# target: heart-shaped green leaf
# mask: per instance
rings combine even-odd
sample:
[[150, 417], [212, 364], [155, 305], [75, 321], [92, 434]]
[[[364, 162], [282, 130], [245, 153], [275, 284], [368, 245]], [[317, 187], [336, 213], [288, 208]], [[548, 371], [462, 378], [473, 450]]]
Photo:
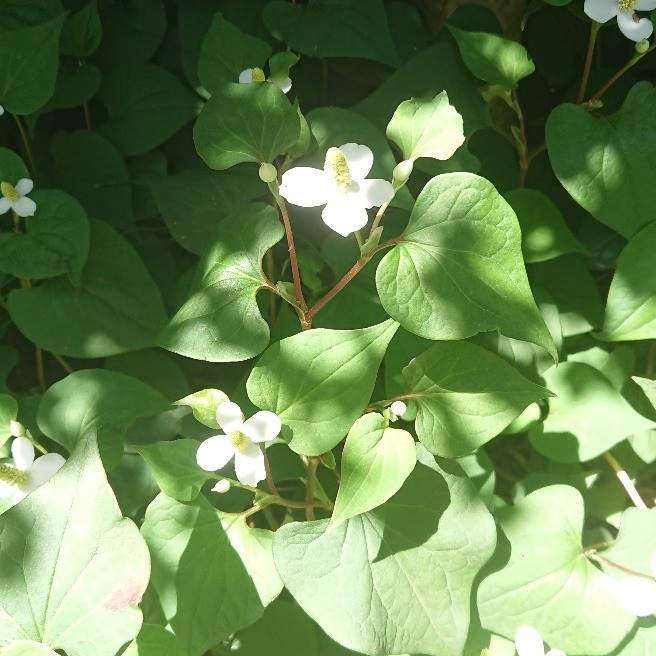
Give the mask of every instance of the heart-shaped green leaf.
[[282, 584], [273, 565], [272, 549], [273, 534], [265, 529], [249, 529], [242, 517], [220, 513], [202, 496], [192, 503], [183, 504], [160, 494], [148, 508], [142, 531], [153, 557], [152, 580], [167, 619], [189, 656], [199, 656], [234, 632], [251, 624], [261, 616], [265, 607], [281, 592]]
[[55, 649], [63, 649], [71, 656], [85, 656], [91, 652], [100, 656], [114, 656], [125, 643], [133, 639], [141, 627], [142, 614], [137, 605], [148, 583], [150, 565], [148, 550], [133, 521], [121, 517], [113, 492], [106, 479], [94, 439], [90, 438], [79, 444], [72, 456], [55, 477], [13, 508], [0, 515], [0, 569], [3, 573], [3, 586], [0, 598], [0, 648], [15, 640], [32, 639]]
[[521, 250], [521, 233], [514, 213], [489, 181], [476, 175], [464, 173], [438, 175], [426, 185], [418, 197], [402, 239], [383, 259], [377, 268], [376, 283], [382, 304], [387, 312], [409, 331], [429, 339], [461, 339], [483, 331], [497, 330], [504, 335], [540, 345], [556, 357], [555, 345], [533, 299], [524, 268]]
[[217, 362], [228, 362], [244, 360], [255, 356], [267, 346], [269, 339], [269, 326], [260, 313], [256, 298], [258, 290], [267, 285], [260, 265], [264, 254], [284, 236], [284, 230], [273, 207], [260, 203], [253, 203], [234, 211], [220, 223], [219, 236], [201, 261], [196, 287], [190, 297], [172, 319], [159, 338], [160, 345], [167, 349], [193, 358]]
[[656, 187], [653, 183], [652, 172], [656, 166], [656, 115], [652, 110], [656, 102], [656, 90], [650, 82], [640, 82], [631, 88], [620, 110], [613, 115], [603, 116], [592, 114], [585, 108], [572, 104], [561, 104], [554, 109], [546, 123], [546, 141], [550, 160], [555, 174], [571, 196], [597, 219], [627, 238], [631, 237], [642, 227], [656, 218]]
[[455, 463], [437, 462], [420, 445], [417, 450], [417, 464], [399, 492], [374, 511], [354, 517], [327, 532], [328, 520], [287, 524], [275, 533], [274, 550], [275, 564], [285, 585], [302, 608], [332, 638], [349, 649], [372, 655], [413, 653], [437, 656], [462, 653], [469, 626], [469, 612], [472, 581], [492, 553], [495, 542], [494, 522], [468, 479]]
[[378, 369], [388, 344], [399, 326], [396, 322], [389, 320], [369, 328], [350, 330], [312, 329], [282, 340], [267, 349], [249, 376], [247, 383], [248, 396], [256, 406], [276, 413], [284, 424], [283, 433], [293, 451], [307, 455], [319, 455], [333, 448], [346, 434], [357, 418], [361, 416], [371, 396]]
[[500, 514], [498, 521], [510, 543], [510, 556], [503, 566], [483, 580], [478, 590], [478, 606], [482, 626], [513, 640], [518, 626], [527, 625], [536, 628], [551, 647], [561, 649], [566, 653], [595, 656], [609, 653], [626, 635], [633, 626], [635, 618], [622, 610], [614, 593], [613, 581], [588, 560], [581, 546], [584, 511], [581, 494], [574, 488], [564, 485], [555, 485], [537, 490]]
[[462, 456], [476, 449], [498, 434], [532, 402], [550, 396], [549, 391], [527, 380], [501, 358], [475, 345], [464, 342], [447, 342], [436, 344], [414, 359], [402, 371], [408, 385], [407, 397], [415, 400], [418, 408], [415, 426], [419, 439], [431, 453], [450, 458]]
[[222, 170], [243, 162], [271, 163], [277, 155], [287, 152], [298, 140], [300, 133], [300, 119], [294, 107], [279, 88], [271, 83], [241, 84], [224, 84], [212, 96], [203, 108], [194, 126], [194, 140], [198, 153], [210, 168]]
[[416, 463], [415, 440], [407, 431], [388, 427], [386, 418], [377, 413], [369, 413], [357, 420], [349, 432], [347, 436], [341, 459], [341, 481], [330, 526], [334, 527], [354, 516], [371, 510], [381, 505], [397, 492], [411, 473]]

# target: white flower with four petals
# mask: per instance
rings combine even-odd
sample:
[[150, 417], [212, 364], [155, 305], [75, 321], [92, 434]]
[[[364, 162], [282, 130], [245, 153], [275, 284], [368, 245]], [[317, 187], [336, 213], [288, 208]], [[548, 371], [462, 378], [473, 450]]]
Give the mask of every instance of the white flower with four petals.
[[619, 29], [630, 40], [638, 42], [649, 38], [653, 31], [653, 24], [648, 18], [639, 18], [634, 10], [649, 11], [656, 9], [656, 0], [584, 0], [584, 11], [590, 18], [599, 23], [604, 23], [616, 16]]
[[11, 499], [13, 504], [17, 504], [29, 494], [49, 480], [62, 467], [66, 460], [60, 455], [55, 453], [45, 454], [36, 459], [33, 445], [26, 437], [18, 437], [12, 442], [11, 451], [14, 464], [0, 464], [0, 498]]
[[373, 165], [373, 152], [366, 146], [348, 142], [338, 148], [332, 147], [328, 149], [323, 170], [309, 167], [295, 167], [282, 174], [280, 193], [291, 204], [303, 207], [315, 207], [323, 205], [322, 218], [326, 225], [341, 235], [346, 236], [363, 228], [368, 222], [367, 209], [380, 206], [392, 199], [395, 190], [390, 182], [380, 179], [366, 179]]
[[238, 405], [232, 402], [224, 402], [217, 407], [216, 420], [225, 433], [208, 438], [199, 446], [196, 457], [198, 465], [205, 471], [215, 471], [221, 469], [234, 457], [236, 477], [244, 485], [254, 486], [260, 481], [266, 478], [264, 456], [258, 444], [274, 439], [280, 432], [283, 423], [275, 413], [267, 411], [259, 411], [246, 421]]
[[288, 93], [292, 85], [291, 79], [288, 77], [278, 80], [279, 79], [268, 79], [266, 78], [262, 69], [257, 67], [246, 69], [239, 74], [239, 84], [247, 84], [267, 81], [279, 87], [284, 93]]
[[515, 645], [518, 656], [566, 656], [560, 649], [552, 649], [545, 654], [544, 644], [539, 632], [535, 629], [529, 626], [520, 626], [515, 635]]
[[34, 215], [36, 208], [36, 203], [32, 200], [27, 198], [27, 194], [31, 192], [33, 187], [33, 182], [29, 179], [23, 178], [18, 181], [15, 186], [5, 181], [0, 182], [0, 192], [2, 196], [0, 199], [0, 214], [4, 214], [11, 209], [20, 217], [26, 217]]

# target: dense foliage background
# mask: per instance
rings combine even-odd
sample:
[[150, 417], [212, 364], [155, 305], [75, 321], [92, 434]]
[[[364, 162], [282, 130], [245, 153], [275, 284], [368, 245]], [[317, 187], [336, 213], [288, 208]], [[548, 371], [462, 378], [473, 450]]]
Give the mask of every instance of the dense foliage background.
[[[578, 0], [467, 3], [357, 0], [2, 0], [0, 18], [0, 374], [0, 655], [200, 656], [204, 654], [336, 656], [343, 653], [512, 656], [518, 628], [529, 626], [568, 656], [647, 656], [656, 654], [656, 266], [656, 57], [653, 44], [625, 37], [614, 18], [601, 27]], [[296, 167], [314, 167], [313, 179], [332, 186], [333, 226], [320, 202], [293, 202], [316, 191], [294, 183]], [[229, 444], [236, 463], [202, 469], [201, 450]], [[379, 181], [377, 200], [339, 204], [368, 188], [365, 175]], [[257, 420], [226, 427], [229, 401]], [[644, 0], [607, 5], [617, 16], [652, 7]], [[350, 220], [367, 206], [369, 224], [360, 230]], [[374, 166], [353, 168], [370, 150]], [[539, 644], [520, 656], [544, 656]], [[258, 476], [243, 454], [267, 471]]]

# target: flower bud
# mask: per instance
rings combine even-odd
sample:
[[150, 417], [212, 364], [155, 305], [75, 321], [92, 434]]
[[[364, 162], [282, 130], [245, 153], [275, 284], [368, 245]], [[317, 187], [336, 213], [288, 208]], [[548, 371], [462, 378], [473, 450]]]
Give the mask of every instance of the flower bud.
[[2, 116], [5, 112], [5, 111], [4, 107], [0, 105], [0, 116]]
[[390, 407], [392, 411], [397, 417], [401, 417], [407, 410], [407, 405], [402, 401], [394, 401]]
[[10, 423], [9, 427], [11, 434], [15, 437], [25, 437], [27, 434], [27, 430], [20, 422], [12, 420]]
[[212, 491], [223, 494], [230, 490], [231, 484], [227, 479], [222, 479], [213, 486]]
[[413, 160], [404, 160], [396, 165], [393, 171], [393, 186], [396, 188], [403, 186], [409, 178], [412, 172], [414, 163]]
[[647, 39], [643, 39], [645, 40], [640, 41], [635, 44], [635, 49], [636, 53], [641, 54], [641, 55], [646, 53], [650, 46], [649, 40]]
[[267, 183], [270, 183], [276, 180], [277, 176], [277, 170], [272, 164], [268, 163], [262, 163], [259, 169], [259, 176], [261, 180]]

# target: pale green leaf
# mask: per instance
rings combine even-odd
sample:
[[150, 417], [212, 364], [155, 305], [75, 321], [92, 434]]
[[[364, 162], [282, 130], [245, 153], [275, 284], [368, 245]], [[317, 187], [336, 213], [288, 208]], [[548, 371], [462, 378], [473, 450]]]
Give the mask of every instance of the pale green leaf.
[[535, 67], [525, 48], [518, 42], [497, 34], [462, 30], [450, 25], [447, 27], [455, 39], [465, 64], [473, 74], [480, 79], [492, 84], [500, 85], [508, 89], [516, 89], [520, 80], [535, 72]]
[[153, 624], [144, 624], [139, 634], [135, 639], [122, 654], [122, 656], [187, 656], [175, 635], [161, 626]]
[[148, 583], [150, 565], [148, 550], [133, 521], [121, 517], [115, 498], [105, 476], [94, 439], [89, 438], [80, 444], [63, 468], [48, 482], [17, 505], [0, 516], [0, 569], [3, 573], [0, 600], [0, 648], [16, 640], [28, 638], [65, 651], [70, 656], [114, 656], [125, 643], [133, 639], [141, 627], [142, 615], [137, 606]]
[[556, 395], [549, 402], [549, 412], [543, 424], [532, 429], [529, 435], [532, 444], [540, 452], [552, 459], [561, 462], [584, 462], [600, 455], [634, 433], [656, 427], [656, 424], [637, 412], [603, 374], [586, 364], [577, 362], [565, 362], [544, 372], [545, 385]]
[[466, 172], [436, 176], [424, 187], [417, 200], [401, 242], [385, 255], [377, 269], [376, 282], [382, 304], [386, 311], [409, 331], [429, 339], [453, 340], [471, 336], [479, 332], [496, 330], [505, 335], [540, 345], [556, 357], [555, 345], [533, 299], [522, 260], [520, 229], [513, 211], [488, 180]]
[[248, 397], [256, 406], [276, 413], [282, 419], [284, 435], [293, 451], [307, 455], [319, 455], [331, 449], [343, 438], [369, 402], [378, 370], [388, 344], [398, 327], [396, 322], [389, 320], [369, 328], [350, 330], [313, 329], [284, 339], [268, 348], [252, 371], [247, 382]]
[[37, 419], [41, 431], [71, 452], [91, 430], [97, 432], [100, 451], [106, 464], [116, 465], [123, 453], [123, 437], [130, 426], [140, 417], [156, 415], [169, 409], [169, 401], [153, 388], [135, 379], [120, 373], [99, 369], [84, 369], [73, 373], [51, 386], [43, 396], [39, 405]]
[[414, 98], [400, 103], [387, 127], [387, 137], [398, 146], [405, 160], [413, 160], [424, 157], [440, 160], [448, 160], [464, 142], [463, 123], [462, 117], [449, 102], [448, 94], [444, 91], [431, 99]]
[[287, 524], [276, 532], [274, 546], [275, 563], [285, 585], [302, 608], [332, 638], [347, 648], [374, 656], [411, 653], [438, 656], [462, 653], [469, 625], [470, 598], [473, 579], [491, 554], [495, 543], [494, 522], [461, 469], [453, 463], [438, 463], [419, 445], [417, 465], [399, 492], [375, 511], [354, 517], [327, 532], [328, 520]]
[[157, 591], [166, 617], [189, 656], [199, 656], [234, 632], [251, 624], [262, 616], [264, 609], [280, 592], [282, 585], [273, 565], [272, 550], [273, 534], [266, 530], [248, 528], [243, 518], [219, 513], [202, 496], [194, 502], [183, 504], [160, 494], [148, 508], [142, 531], [153, 556], [152, 583]]
[[172, 441], [163, 442], [137, 447], [137, 451], [141, 454], [148, 464], [161, 490], [168, 496], [180, 501], [193, 501], [198, 495], [203, 484], [212, 477], [207, 475], [196, 463], [196, 455], [199, 445], [198, 441], [191, 439], [180, 439]]
[[341, 459], [341, 481], [330, 526], [335, 527], [353, 516], [369, 511], [381, 505], [397, 492], [411, 473], [416, 463], [415, 440], [407, 431], [387, 426], [387, 420], [379, 413], [369, 413], [357, 420], [349, 432], [347, 436]]
[[430, 452], [445, 457], [459, 457], [476, 449], [498, 434], [532, 402], [550, 396], [550, 391], [529, 381], [499, 357], [473, 344], [453, 341], [436, 344], [412, 360], [402, 372], [408, 386], [407, 398], [415, 399], [418, 407], [415, 426], [419, 439]]
[[635, 618], [622, 610], [614, 593], [613, 581], [588, 560], [581, 546], [584, 511], [582, 497], [576, 489], [565, 485], [555, 485], [537, 490], [498, 515], [498, 521], [510, 544], [510, 555], [504, 565], [481, 581], [477, 597], [482, 626], [512, 640], [519, 625], [533, 626], [551, 647], [561, 649], [567, 654], [604, 655], [617, 646], [633, 626]]
[[604, 319], [604, 324], [600, 339], [611, 341], [621, 341], [651, 339], [656, 338], [656, 270], [654, 264], [654, 254], [656, 250], [656, 221], [644, 228], [628, 243], [617, 260], [617, 268], [609, 290]]
[[18, 410], [18, 403], [13, 397], [7, 394], [0, 394], [0, 447], [12, 437], [12, 432], [10, 426], [12, 421], [16, 421]]

